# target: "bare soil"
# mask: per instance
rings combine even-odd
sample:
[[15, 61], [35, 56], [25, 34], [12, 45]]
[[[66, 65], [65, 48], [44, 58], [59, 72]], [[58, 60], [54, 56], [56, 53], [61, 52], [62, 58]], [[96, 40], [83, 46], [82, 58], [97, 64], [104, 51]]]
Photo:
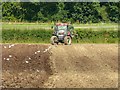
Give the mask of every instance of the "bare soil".
[[[14, 88], [12, 87], [20, 88], [25, 87], [23, 88], [39, 87], [43, 87], [44, 82], [46, 81], [51, 73], [49, 66], [47, 62], [49, 61], [49, 52], [42, 52], [49, 47], [47, 46], [49, 45], [31, 45], [15, 44], [8, 45], [10, 44], [5, 44], [7, 45], [3, 45], [2, 56], [2, 66], [3, 72], [2, 70], [3, 76], [3, 87], [7, 87]], [[15, 46], [12, 46], [13, 45]]]
[[50, 45], [30, 44], [3, 44], [2, 47], [2, 87], [5, 88], [21, 88], [19, 87], [26, 88], [117, 88], [118, 86], [118, 45], [116, 44], [74, 44], [69, 46], [65, 45], [52, 46]]

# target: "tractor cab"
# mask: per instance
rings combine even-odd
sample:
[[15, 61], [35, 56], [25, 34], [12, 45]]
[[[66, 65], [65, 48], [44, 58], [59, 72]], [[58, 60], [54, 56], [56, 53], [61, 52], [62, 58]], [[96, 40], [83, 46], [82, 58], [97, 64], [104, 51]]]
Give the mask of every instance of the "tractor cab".
[[60, 30], [68, 31], [73, 28], [72, 27], [70, 24], [66, 23], [58, 23], [56, 24], [54, 29], [57, 31]]

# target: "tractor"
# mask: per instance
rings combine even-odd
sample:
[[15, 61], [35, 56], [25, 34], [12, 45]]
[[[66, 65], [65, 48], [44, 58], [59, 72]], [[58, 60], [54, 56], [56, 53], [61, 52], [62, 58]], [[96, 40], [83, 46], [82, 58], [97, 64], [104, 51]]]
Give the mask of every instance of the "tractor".
[[58, 42], [63, 43], [66, 45], [71, 45], [73, 36], [73, 32], [74, 28], [73, 26], [67, 23], [57, 23], [51, 28], [54, 28], [54, 31], [50, 40], [51, 40], [51, 44], [54, 45], [60, 43]]

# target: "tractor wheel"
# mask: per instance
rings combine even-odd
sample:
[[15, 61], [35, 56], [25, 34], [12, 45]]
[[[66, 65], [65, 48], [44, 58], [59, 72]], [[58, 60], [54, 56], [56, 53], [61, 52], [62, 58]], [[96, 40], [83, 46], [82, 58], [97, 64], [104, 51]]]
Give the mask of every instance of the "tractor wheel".
[[52, 36], [51, 39], [51, 44], [54, 45], [58, 43], [58, 38], [56, 36]]
[[71, 37], [70, 36], [66, 36], [64, 39], [64, 44], [67, 45], [71, 45], [72, 41]]

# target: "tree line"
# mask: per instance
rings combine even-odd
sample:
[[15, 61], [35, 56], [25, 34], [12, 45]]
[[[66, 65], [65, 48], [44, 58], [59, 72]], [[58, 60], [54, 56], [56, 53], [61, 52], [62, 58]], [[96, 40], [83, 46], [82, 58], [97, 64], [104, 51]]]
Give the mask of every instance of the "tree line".
[[109, 22], [113, 22], [117, 23], [119, 20], [119, 15], [120, 13], [118, 9], [119, 9], [119, 3], [117, 2], [3, 2], [2, 5], [2, 20], [8, 22], [12, 21], [21, 22], [58, 22], [56, 21], [68, 22], [75, 23], [73, 22], [84, 23], [94, 23], [105, 22], [105, 23]]

